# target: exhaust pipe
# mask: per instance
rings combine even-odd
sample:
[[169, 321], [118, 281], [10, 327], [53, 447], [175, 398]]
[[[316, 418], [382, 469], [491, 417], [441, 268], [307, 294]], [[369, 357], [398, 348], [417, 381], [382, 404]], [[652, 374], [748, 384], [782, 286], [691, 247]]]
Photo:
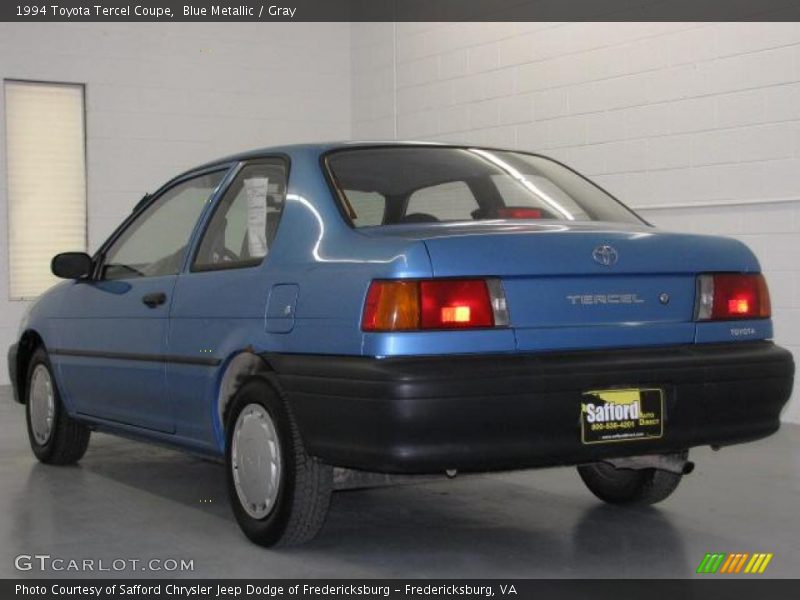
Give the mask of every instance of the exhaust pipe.
[[655, 468], [656, 469], [682, 475], [688, 475], [694, 470], [695, 464], [691, 461], [687, 460], [688, 453], [680, 453], [678, 454], [660, 454], [604, 459], [602, 462], [609, 464], [618, 469], [627, 469], [638, 470]]

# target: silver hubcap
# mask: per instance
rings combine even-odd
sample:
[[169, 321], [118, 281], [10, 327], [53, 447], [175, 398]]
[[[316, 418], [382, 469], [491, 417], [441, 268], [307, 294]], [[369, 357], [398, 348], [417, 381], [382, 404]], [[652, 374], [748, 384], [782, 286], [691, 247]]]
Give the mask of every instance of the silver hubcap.
[[231, 452], [233, 477], [238, 497], [247, 514], [256, 519], [263, 519], [272, 511], [278, 494], [281, 477], [281, 451], [276, 428], [266, 409], [259, 404], [254, 403], [246, 406], [238, 416], [233, 432]]
[[30, 420], [33, 437], [37, 444], [45, 445], [51, 437], [55, 411], [55, 404], [53, 384], [49, 371], [45, 365], [39, 364], [34, 369], [31, 380], [31, 386], [29, 398], [30, 408]]

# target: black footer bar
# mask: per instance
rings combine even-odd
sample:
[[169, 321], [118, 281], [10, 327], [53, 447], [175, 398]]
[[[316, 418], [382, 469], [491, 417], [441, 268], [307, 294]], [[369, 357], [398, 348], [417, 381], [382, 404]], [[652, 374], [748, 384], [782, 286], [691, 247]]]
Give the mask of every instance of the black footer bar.
[[731, 578], [710, 575], [705, 578], [680, 580], [612, 579], [595, 580], [583, 579], [566, 580], [560, 579], [501, 579], [439, 580], [424, 579], [232, 580], [169, 579], [158, 580], [70, 579], [0, 580], [0, 599], [66, 600], [121, 599], [154, 600], [191, 600], [206, 599], [254, 600], [303, 598], [357, 599], [366, 600], [388, 598], [403, 600], [438, 598], [474, 599], [493, 598], [517, 600], [528, 599], [570, 599], [615, 600], [625, 599], [650, 600], [723, 600], [750, 599], [767, 600], [796, 597], [798, 580], [781, 579]]

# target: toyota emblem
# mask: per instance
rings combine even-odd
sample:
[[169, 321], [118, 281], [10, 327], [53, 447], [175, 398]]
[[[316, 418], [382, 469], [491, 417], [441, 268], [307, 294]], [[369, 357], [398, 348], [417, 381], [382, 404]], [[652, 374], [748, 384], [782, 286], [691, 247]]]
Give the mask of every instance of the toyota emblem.
[[602, 245], [597, 247], [593, 251], [592, 256], [595, 262], [604, 266], [613, 266], [618, 260], [618, 253], [611, 245]]

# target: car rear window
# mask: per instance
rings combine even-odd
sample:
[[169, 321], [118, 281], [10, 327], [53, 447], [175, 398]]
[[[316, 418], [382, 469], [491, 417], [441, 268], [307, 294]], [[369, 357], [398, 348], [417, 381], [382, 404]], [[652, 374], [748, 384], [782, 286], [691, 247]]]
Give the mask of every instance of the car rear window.
[[352, 208], [354, 213], [354, 222], [359, 226], [373, 226], [382, 224], [384, 219], [386, 204], [385, 198], [380, 194], [376, 192], [366, 192], [355, 190], [347, 190], [345, 193]]
[[395, 146], [391, 147], [366, 147], [335, 151], [328, 155], [326, 162], [336, 184], [346, 213], [356, 227], [396, 225], [400, 224], [519, 219], [569, 221], [595, 221], [643, 223], [634, 213], [589, 180], [557, 162], [538, 155], [476, 148]]
[[473, 211], [479, 208], [478, 202], [467, 184], [462, 181], [453, 181], [423, 188], [412, 193], [409, 197], [405, 213], [406, 219], [410, 215], [430, 215], [441, 221], [470, 220]]

